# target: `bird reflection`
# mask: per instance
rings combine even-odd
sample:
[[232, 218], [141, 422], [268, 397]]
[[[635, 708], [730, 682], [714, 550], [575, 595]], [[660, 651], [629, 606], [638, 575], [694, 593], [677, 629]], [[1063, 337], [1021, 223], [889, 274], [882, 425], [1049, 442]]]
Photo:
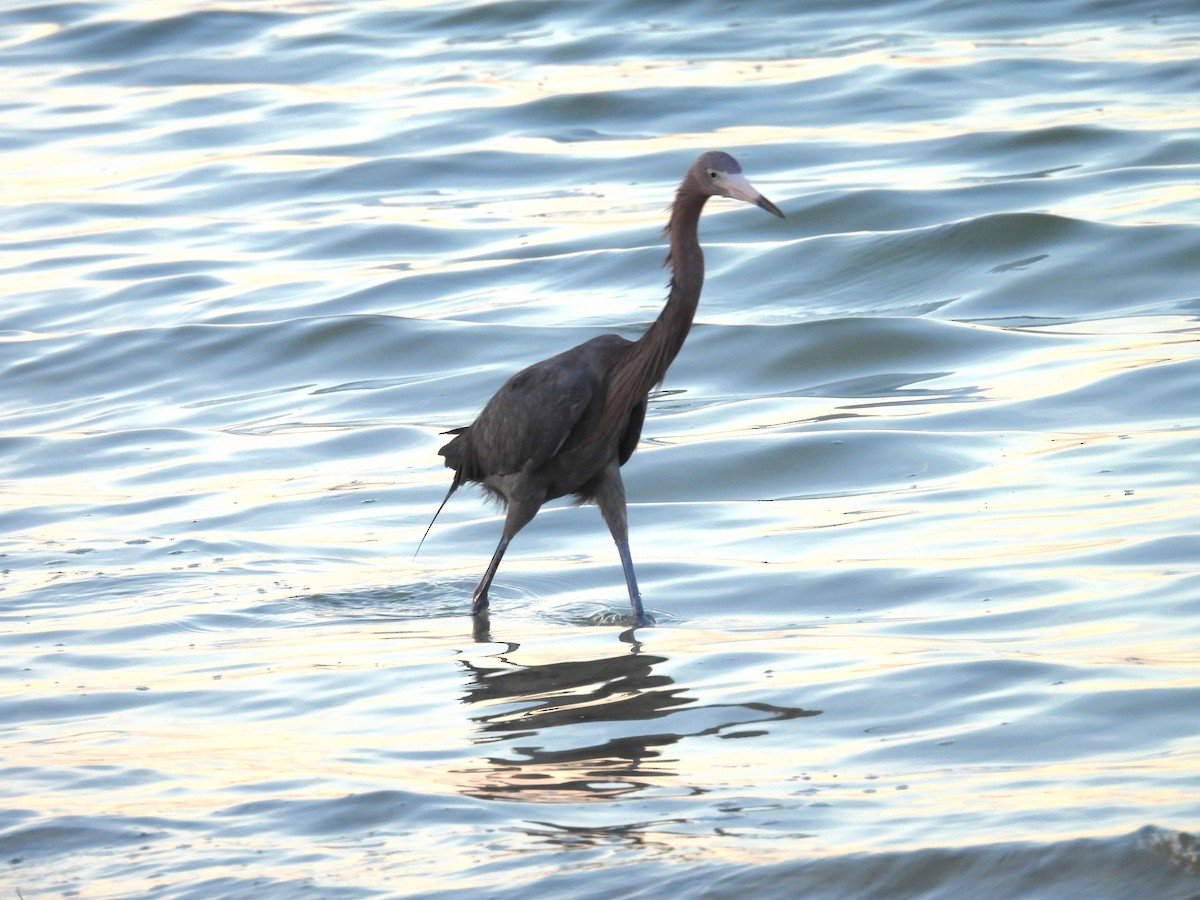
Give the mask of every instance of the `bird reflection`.
[[[486, 609], [472, 616], [472, 638], [477, 643], [494, 643], [491, 631], [490, 613]], [[629, 628], [619, 633], [619, 638], [622, 642], [630, 645], [630, 653], [639, 654], [643, 643], [636, 638], [636, 628]]]
[[[477, 711], [471, 718], [477, 728], [475, 743], [489, 748], [488, 754], [471, 767], [459, 771], [465, 793], [482, 798], [548, 802], [601, 800], [658, 787], [689, 793], [702, 791], [682, 784], [669, 748], [691, 736], [749, 737], [760, 732], [765, 723], [818, 715], [819, 711], [757, 703], [741, 704], [701, 704], [671, 677], [658, 671], [667, 658], [656, 654], [624, 652], [603, 658], [523, 665], [514, 661], [520, 645], [510, 642], [507, 650], [482, 662], [462, 661], [470, 676], [463, 702]], [[759, 730], [747, 731], [748, 725], [759, 725]]]

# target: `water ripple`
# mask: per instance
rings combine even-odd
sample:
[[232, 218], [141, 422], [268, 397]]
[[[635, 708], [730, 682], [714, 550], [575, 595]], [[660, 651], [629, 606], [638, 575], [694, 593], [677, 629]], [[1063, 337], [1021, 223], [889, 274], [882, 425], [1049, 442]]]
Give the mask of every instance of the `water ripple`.
[[[456, 896], [507, 888], [531, 897], [716, 895], [844, 897], [1192, 896], [1196, 891], [1197, 552], [1200, 78], [1194, 4], [1059, 0], [1038, 4], [762, 4], [300, 3], [15, 3], [0, 11], [2, 204], [0, 343], [0, 729], [4, 742], [0, 842], [13, 888], [24, 896]], [[596, 510], [548, 507], [508, 550], [486, 622], [467, 617], [471, 591], [499, 536], [500, 519], [465, 489], [454, 496], [416, 559], [412, 555], [449, 482], [435, 450], [517, 368], [605, 332], [637, 337], [662, 308], [665, 207], [687, 161], [710, 147], [732, 151], [788, 219], [714, 200], [701, 223], [708, 277], [695, 328], [649, 410], [641, 448], [626, 468], [634, 559], [656, 628], [631, 630], [620, 562]]]

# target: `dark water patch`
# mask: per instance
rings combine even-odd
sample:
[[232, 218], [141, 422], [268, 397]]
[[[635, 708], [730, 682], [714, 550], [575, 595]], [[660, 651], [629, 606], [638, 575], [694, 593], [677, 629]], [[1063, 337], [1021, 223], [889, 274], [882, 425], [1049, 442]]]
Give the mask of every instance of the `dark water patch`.
[[[379, 375], [384, 359], [405, 373], [425, 363], [452, 361], [463, 341], [443, 339], [462, 333], [462, 326], [372, 316], [310, 319], [239, 326], [184, 325], [166, 329], [128, 330], [65, 336], [36, 342], [37, 353], [10, 365], [3, 375], [17, 397], [55, 399], [53, 407], [27, 401], [19, 415], [30, 416], [56, 409], [62, 416], [62, 385], [69, 385], [72, 406], [87, 415], [91, 398], [104, 398], [110, 413], [143, 402], [156, 403], [168, 399], [175, 409], [213, 411], [212, 402], [242, 388], [256, 387], [255, 393], [237, 395], [257, 399], [322, 385], [305, 385], [303, 379], [316, 369], [339, 370], [343, 376]], [[471, 366], [486, 365], [489, 358], [508, 355], [511, 351], [490, 341], [474, 351]], [[111, 435], [98, 435], [94, 439], [111, 442]], [[232, 407], [223, 416], [237, 415]]]
[[210, 10], [189, 12], [167, 17], [144, 20], [105, 20], [72, 27], [48, 36], [33, 44], [32, 48], [53, 54], [67, 48], [76, 59], [104, 61], [149, 58], [208, 48], [224, 48], [228, 43], [232, 33], [246, 38], [257, 36], [287, 18], [255, 11]]
[[[1159, 142], [1157, 137], [1133, 131], [1096, 125], [1052, 125], [1041, 129], [963, 134], [918, 145], [928, 159], [965, 172], [962, 180], [966, 186], [977, 185], [990, 188], [973, 195], [993, 206], [1015, 210], [1044, 207], [1055, 201], [1061, 202], [1091, 191], [1102, 193], [1114, 190], [1113, 177], [1135, 162], [1139, 155]], [[960, 188], [954, 194], [963, 202], [973, 198]]]
[[285, 800], [258, 800], [237, 804], [217, 814], [225, 820], [220, 829], [226, 835], [256, 833], [269, 823], [271, 829], [307, 836], [332, 835], [375, 831], [381, 828], [405, 831], [421, 828], [421, 817], [443, 824], [488, 821], [496, 822], [503, 812], [475, 802], [398, 790], [384, 790], [320, 800], [289, 801]]
[[[670, 377], [673, 384], [687, 385], [691, 391], [736, 391], [758, 395], [843, 396], [868, 396], [863, 388], [868, 378], [880, 379], [875, 397], [888, 397], [896, 389], [986, 361], [1025, 353], [1044, 352], [1056, 343], [1067, 343], [1069, 338], [1054, 338], [928, 319], [877, 316], [832, 318], [811, 322], [774, 325], [696, 326]], [[857, 383], [860, 387], [845, 394], [838, 391]]]
[[[507, 35], [510, 29], [516, 29], [515, 39], [520, 40], [520, 27], [535, 28], [540, 27], [550, 18], [547, 14], [553, 5], [549, 0], [505, 0], [501, 2], [483, 6], [475, 5], [453, 10], [436, 9], [425, 15], [437, 16], [428, 23], [437, 30], [446, 30], [459, 33], [461, 42], [491, 44], [497, 28]], [[461, 34], [465, 28], [467, 33]]]
[[[156, 246], [163, 236], [160, 225], [147, 226], [144, 221], [145, 208], [132, 203], [101, 200], [84, 200], [76, 202], [64, 202], [51, 198], [39, 203], [17, 208], [14, 213], [14, 224], [21, 226], [6, 241], [5, 245], [12, 250], [34, 250], [41, 251], [60, 246], [92, 253], [96, 248], [96, 242], [80, 246], [79, 235], [74, 231], [81, 219], [88, 219], [92, 224], [118, 222], [131, 223], [121, 231], [125, 246]], [[65, 229], [49, 237], [31, 233], [40, 228], [58, 228]]]
[[310, 259], [343, 259], [349, 255], [362, 260], [376, 259], [385, 261], [442, 255], [466, 248], [477, 238], [434, 227], [378, 223], [357, 225], [335, 225], [307, 229], [301, 236], [289, 236], [287, 244], [290, 251], [300, 253]]
[[[346, 886], [333, 883], [334, 879], [318, 879], [311, 877], [299, 877], [295, 879], [265, 879], [260, 876], [242, 876], [226, 875], [173, 886], [175, 896], [182, 900], [205, 900], [217, 896], [233, 898], [261, 898], [265, 900], [291, 900], [295, 898], [326, 898], [330, 900], [359, 900], [363, 898], [385, 896], [388, 891]], [[233, 858], [231, 862], [248, 864], [238, 858]]]
[[[260, 86], [248, 86], [241, 88], [213, 90], [199, 95], [177, 97], [171, 94], [163, 95], [162, 102], [151, 108], [152, 117], [156, 122], [176, 121], [193, 125], [201, 121], [221, 117], [246, 116], [249, 122], [256, 122], [263, 107], [269, 107], [278, 101], [275, 92]], [[302, 117], [310, 108], [306, 106], [289, 106], [289, 112]]]
[[81, 476], [84, 472], [137, 465], [146, 466], [169, 459], [178, 453], [179, 446], [192, 443], [195, 436], [171, 429], [140, 429], [127, 432], [118, 431], [81, 434], [53, 439], [42, 437], [7, 441], [9, 448], [15, 451], [8, 461], [12, 474], [22, 477]]
[[[764, 897], [877, 898], [924, 898], [930, 900], [959, 897], [964, 889], [983, 900], [1037, 896], [1102, 896], [1114, 900], [1142, 898], [1149, 893], [1163, 897], [1189, 898], [1197, 887], [1192, 874], [1162, 851], [1179, 840], [1168, 835], [1190, 836], [1164, 829], [1149, 827], [1139, 832], [1121, 837], [1062, 841], [1050, 844], [1004, 843], [974, 847], [933, 848], [910, 853], [884, 853], [784, 863], [753, 870], [757, 889]], [[703, 876], [705, 896], [734, 897], [740, 892], [737, 884], [750, 874], [744, 865], [717, 866]], [[667, 877], [656, 889], [684, 890], [690, 879]]]
[[[303, 195], [308, 199], [331, 195], [342, 196], [349, 192], [377, 198], [387, 196], [403, 187], [444, 183], [462, 184], [461, 179], [453, 177], [439, 178], [430, 170], [437, 167], [401, 156], [363, 161], [356, 160], [330, 171], [321, 171], [302, 177]], [[478, 167], [480, 175], [486, 177], [488, 172], [494, 172], [499, 162], [507, 158], [505, 154], [481, 152], [475, 156], [471, 171]], [[456, 153], [456, 166], [463, 166], [460, 155]], [[465, 167], [457, 170], [456, 174], [464, 174]]]
[[[944, 610], [962, 605], [961, 586], [940, 575], [915, 569], [881, 565], [848, 565], [797, 574], [794, 583], [782, 588], [791, 598], [779, 608], [794, 610], [797, 615], [813, 624], [842, 623], [876, 623], [888, 615], [902, 616], [911, 615], [917, 616], [912, 630], [924, 632], [927, 619], [918, 615], [921, 604]], [[804, 535], [804, 540], [819, 541], [819, 534]], [[796, 534], [786, 534], [783, 538], [795, 542]], [[769, 557], [773, 548], [764, 546], [763, 553]], [[767, 573], [764, 580], [775, 577]]]
[[[179, 216], [184, 224], [182, 228], [204, 256], [225, 251], [231, 242], [242, 243], [251, 254], [263, 254], [302, 246], [296, 235], [303, 235], [303, 226], [290, 223], [269, 229], [256, 229], [254, 220], [272, 208], [295, 212], [302, 204], [297, 198], [293, 173], [282, 174], [261, 171], [247, 160], [195, 161], [186, 167], [174, 167], [128, 182], [125, 187], [151, 193], [155, 198], [155, 208], [163, 216]], [[199, 236], [191, 225], [199, 212], [214, 217], [205, 235]], [[214, 259], [214, 268], [248, 264], [254, 260], [244, 255], [239, 259]], [[195, 139], [207, 145], [210, 136], [191, 133], [178, 137], [185, 148]], [[235, 130], [247, 140], [259, 140], [256, 126], [239, 127]], [[157, 146], [165, 139], [157, 134], [151, 141]], [[190, 259], [177, 260], [179, 265], [193, 265]]]
[[[1095, 233], [1100, 230], [1088, 224], [1052, 214], [1036, 213], [1017, 213], [987, 216], [938, 227], [927, 236], [922, 235], [910, 238], [932, 251], [934, 243], [953, 257], [976, 257], [1020, 253], [1039, 243], [1063, 243], [1087, 240], [1084, 236], [1088, 231]], [[903, 237], [897, 245], [885, 245], [886, 251], [908, 256], [909, 252], [902, 248]], [[929, 243], [924, 243], [925, 236], [933, 240]]]
[[[473, 224], [479, 224], [478, 216], [470, 210], [482, 200], [496, 196], [509, 201], [534, 194], [545, 197], [546, 193], [565, 186], [577, 188], [580, 181], [580, 167], [570, 161], [548, 155], [536, 155], [500, 150], [481, 150], [472, 144], [453, 153], [425, 153], [352, 164], [344, 169], [313, 178], [315, 190], [357, 190], [379, 197], [390, 197], [404, 190], [420, 187], [437, 192], [441, 206], [461, 210], [457, 217]], [[537, 190], [533, 191], [527, 182], [527, 175], [535, 169], [539, 173]]]
[[1151, 167], [1173, 167], [1178, 166], [1195, 167], [1200, 164], [1200, 139], [1186, 135], [1161, 136], [1146, 148], [1143, 155], [1131, 161], [1132, 165]]
[[[773, 85], [728, 87], [716, 86], [694, 87], [684, 95], [671, 88], [635, 87], [625, 90], [553, 95], [522, 106], [522, 121], [527, 132], [555, 139], [562, 131], [584, 125], [613, 133], [627, 133], [640, 127], [644, 120], [644, 108], [654, 107], [660, 127], [677, 127], [692, 117], [695, 108], [725, 108], [729, 110], [724, 126], [730, 128], [761, 121], [768, 107], [780, 103]], [[730, 102], [736, 93], [737, 103]]]
[[[816, 191], [790, 203], [796, 222], [787, 226], [789, 233], [810, 236], [864, 232], [876, 233], [921, 228], [942, 223], [960, 207], [961, 197], [936, 191], [863, 188], [855, 191]], [[762, 264], [762, 270], [767, 271], [774, 267]]]
[[153, 706], [169, 705], [182, 700], [176, 692], [158, 692], [145, 685], [138, 685], [121, 691], [88, 690], [86, 685], [80, 685], [68, 693], [56, 692], [52, 694], [36, 689], [30, 691], [28, 696], [21, 700], [7, 699], [0, 703], [0, 722], [12, 727], [35, 722], [101, 722], [111, 715], [127, 714]]
[[[1153, 747], [1173, 747], [1186, 753], [1187, 729], [1165, 711], [1144, 717], [1135, 709], [1139, 697], [1151, 697], [1194, 710], [1194, 691], [1146, 686], [1124, 691], [1105, 691], [1089, 671], [1063, 667], [1062, 677], [1029, 683], [1009, 676], [998, 682], [987, 682], [978, 694], [968, 686], [929, 697], [914, 706], [903, 689], [904, 677], [893, 672], [881, 684], [875, 701], [896, 706], [895, 713], [877, 721], [871, 716], [844, 721], [837, 713], [848, 706], [861, 706], [862, 685], [850, 684], [836, 691], [813, 691], [813, 701], [828, 707], [846, 733], [864, 727], [882, 738], [855, 759], [861, 765], [880, 767], [901, 766], [915, 755], [940, 769], [1009, 766], [1028, 772], [1074, 760], [1081, 767], [1090, 759], [1100, 765], [1122, 746], [1141, 747], [1144, 753]], [[959, 675], [962, 670], [987, 667], [974, 663], [950, 665], [938, 674]]]
[[[654, 489], [644, 500], [670, 500], [786, 499], [864, 487], [866, 477], [874, 488], [929, 482], [967, 471], [977, 464], [962, 438], [937, 439], [916, 433], [892, 433], [849, 432], [794, 436], [776, 435], [689, 444], [644, 455], [640, 462]], [[738, 472], [736, 479], [719, 476], [733, 466]]]
[[[203, 290], [222, 285], [208, 274], [211, 270], [221, 268], [228, 263], [222, 259], [193, 259], [184, 261], [160, 262], [128, 264], [93, 270], [91, 277], [97, 280], [145, 282], [152, 285], [164, 280], [181, 295], [190, 291], [188, 279], [194, 280], [198, 286], [194, 290]], [[131, 284], [131, 289], [138, 286]]]
[[1096, 562], [1108, 565], [1121, 565], [1167, 569], [1173, 571], [1186, 571], [1195, 560], [1200, 549], [1200, 536], [1190, 535], [1177, 535], [1173, 536], [1133, 542], [1128, 546], [1107, 550], [1097, 554], [1093, 558]]
[[[241, 55], [223, 65], [218, 64], [224, 54], [218, 51], [210, 55], [172, 55], [166, 51], [137, 54], [130, 60], [107, 66], [103, 65], [104, 49], [93, 44], [87, 49], [95, 64], [87, 73], [64, 76], [58, 80], [65, 87], [81, 87], [102, 84], [115, 87], [186, 87], [191, 85], [226, 86], [238, 89], [248, 84], [300, 86], [314, 82], [314, 61], [300, 53], [280, 58], [268, 54]], [[349, 53], [337, 56], [323, 53], [320, 63], [321, 80], [333, 83], [351, 79], [361, 71], [361, 61]], [[124, 33], [113, 36], [118, 43], [129, 39]]]
[[[1088, 681], [1088, 671], [1033, 659], [953, 660], [953, 645], [901, 656], [884, 676], [868, 687], [856, 679], [848, 679], [835, 686], [815, 687], [810, 694], [814, 701], [830, 707], [842, 730], [863, 728], [863, 715], [852, 717], [837, 712], [851, 708], [863, 710], [871, 733], [887, 736], [886, 746], [863, 747], [864, 761], [878, 765], [912, 754], [915, 748], [901, 743], [920, 745], [919, 754], [933, 755], [937, 765], [979, 763], [983, 744], [994, 743], [988, 762], [997, 765], [1054, 758], [1056, 752], [1045, 736], [1034, 744], [1006, 740], [1004, 727], [1010, 718], [1027, 716], [1029, 708], [1050, 707], [1057, 714], [1066, 703], [1053, 686], [1068, 682], [1080, 686]], [[885, 721], [876, 721], [870, 705], [852, 699], [865, 691], [870, 691], [879, 707], [890, 710]], [[944, 689], [934, 692], [913, 691], [914, 684], [940, 684]], [[1071, 717], [1063, 716], [1063, 734], [1072, 732]], [[937, 656], [951, 657], [951, 661], [939, 662]]]
[[[102, 297], [101, 302], [115, 306], [131, 303], [139, 303], [184, 297], [197, 302], [205, 293], [223, 290], [227, 285], [223, 280], [210, 274], [173, 274], [163, 277], [139, 279], [138, 283], [125, 286]], [[125, 277], [122, 273], [109, 270], [104, 277], [119, 278]]]
[[[1016, 415], [1043, 422], [1054, 420], [1062, 427], [1074, 422], [1073, 427], [1082, 427], [1088, 422], [1141, 422], [1143, 427], [1191, 427], [1195, 420], [1200, 399], [1190, 386], [1200, 371], [1200, 359], [1168, 359], [1132, 367], [1105, 377], [1098, 377], [1087, 385], [1025, 403]], [[1199, 341], [1184, 352], [1200, 352]]]
[[[1038, 213], [991, 215], [931, 228], [888, 234], [866, 234], [809, 241], [772, 251], [777, 261], [757, 283], [756, 295], [785, 309], [794, 309], [797, 303], [840, 315], [886, 303], [946, 300], [937, 311], [962, 319], [989, 318], [989, 311], [1025, 309], [1032, 315], [1084, 319], [1172, 309], [1179, 300], [1179, 277], [1196, 267], [1194, 237], [1186, 226], [1163, 225], [1120, 228]], [[1128, 259], [1154, 261], [1130, 271]], [[1123, 286], [1119, 293], [1104, 289], [1115, 282]]]
[[95, 14], [95, 8], [93, 4], [85, 2], [47, 2], [28, 4], [24, 6], [6, 10], [3, 15], [4, 21], [35, 24], [51, 23], [59, 27], [68, 27]]
[[153, 841], [162, 837], [163, 833], [158, 829], [149, 830], [135, 822], [123, 823], [118, 816], [105, 823], [97, 822], [97, 817], [83, 816], [61, 816], [52, 824], [39, 824], [16, 829], [0, 836], [0, 854], [19, 871], [21, 865], [54, 856], [131, 846]]

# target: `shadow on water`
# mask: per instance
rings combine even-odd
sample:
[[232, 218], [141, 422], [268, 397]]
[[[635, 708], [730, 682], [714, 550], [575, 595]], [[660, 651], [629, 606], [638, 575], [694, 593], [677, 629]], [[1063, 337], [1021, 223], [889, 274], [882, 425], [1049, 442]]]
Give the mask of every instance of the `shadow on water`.
[[463, 792], [482, 799], [515, 799], [538, 802], [574, 802], [610, 799], [648, 789], [678, 776], [666, 749], [692, 737], [746, 738], [766, 734], [765, 724], [819, 715], [820, 711], [757, 702], [702, 704], [665, 671], [667, 656], [629, 651], [592, 659], [569, 659], [526, 664], [517, 661], [520, 645], [511, 641], [505, 650], [483, 662], [461, 661], [469, 677], [463, 698], [477, 732], [472, 739], [479, 746], [495, 745], [497, 750], [458, 774], [466, 777]]

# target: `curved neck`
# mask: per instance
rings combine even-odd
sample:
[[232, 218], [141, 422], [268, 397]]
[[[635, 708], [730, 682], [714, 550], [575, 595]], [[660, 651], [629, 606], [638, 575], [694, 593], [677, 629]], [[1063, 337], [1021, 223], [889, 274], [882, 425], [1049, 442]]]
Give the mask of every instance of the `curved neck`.
[[672, 271], [667, 302], [660, 314], [631, 350], [631, 357], [645, 357], [651, 379], [645, 386], [643, 393], [663, 380], [667, 370], [683, 345], [694, 318], [704, 282], [704, 260], [698, 237], [698, 220], [708, 195], [686, 192], [681, 188], [673, 205], [667, 231], [670, 237], [670, 248], [666, 263]]
[[662, 311], [639, 340], [630, 345], [610, 376], [603, 418], [598, 432], [603, 435], [626, 421], [629, 414], [664, 377], [687, 337], [697, 308], [704, 280], [704, 260], [698, 237], [698, 220], [707, 198], [706, 194], [689, 190], [686, 181], [677, 192], [667, 229], [670, 239], [670, 249], [665, 263], [672, 271], [668, 299]]

